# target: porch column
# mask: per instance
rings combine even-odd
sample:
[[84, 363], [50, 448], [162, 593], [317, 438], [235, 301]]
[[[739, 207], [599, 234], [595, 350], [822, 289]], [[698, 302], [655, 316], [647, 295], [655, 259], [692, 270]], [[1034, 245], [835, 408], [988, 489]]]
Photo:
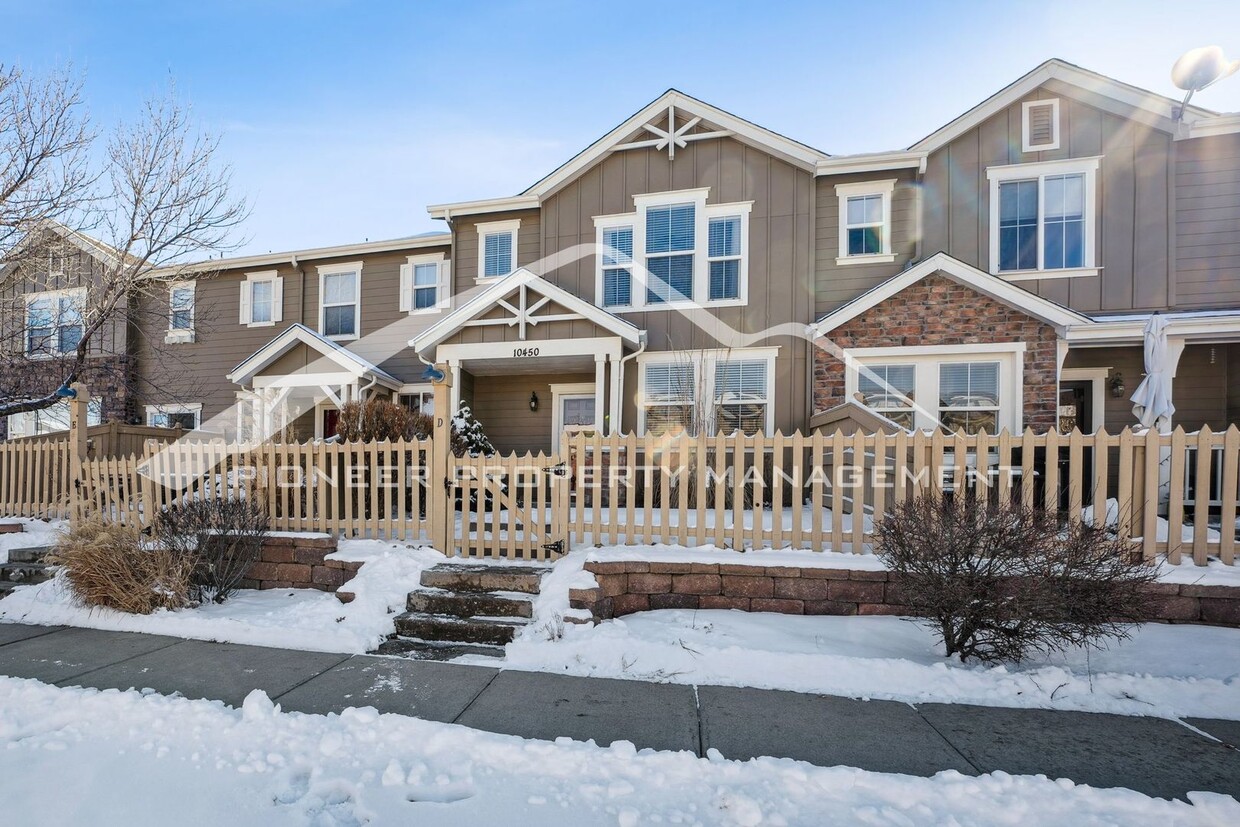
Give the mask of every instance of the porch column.
[[450, 409], [449, 416], [454, 417], [459, 410], [461, 401], [460, 394], [460, 373], [461, 369], [459, 360], [452, 360], [448, 362], [451, 379], [450, 400]]
[[621, 432], [621, 387], [622, 374], [620, 369], [621, 363], [618, 358], [609, 357], [610, 363], [609, 367], [610, 387], [608, 403], [609, 403], [609, 416], [607, 432], [609, 436]]
[[606, 388], [605, 381], [605, 364], [606, 356], [598, 353], [595, 357], [595, 428], [599, 433], [603, 433], [604, 425], [604, 415], [603, 410], [605, 398], [604, 396]]

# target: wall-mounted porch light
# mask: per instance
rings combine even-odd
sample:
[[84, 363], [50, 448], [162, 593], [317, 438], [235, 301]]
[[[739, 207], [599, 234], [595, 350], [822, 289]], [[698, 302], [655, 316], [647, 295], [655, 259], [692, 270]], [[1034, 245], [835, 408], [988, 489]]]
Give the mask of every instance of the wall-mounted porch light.
[[529, 407], [531, 412], [536, 412], [538, 408], [539, 401], [536, 392], [532, 392], [529, 401]]
[[1112, 375], [1109, 384], [1111, 394], [1113, 398], [1121, 398], [1124, 396], [1125, 388], [1123, 377], [1121, 371], [1115, 371]]

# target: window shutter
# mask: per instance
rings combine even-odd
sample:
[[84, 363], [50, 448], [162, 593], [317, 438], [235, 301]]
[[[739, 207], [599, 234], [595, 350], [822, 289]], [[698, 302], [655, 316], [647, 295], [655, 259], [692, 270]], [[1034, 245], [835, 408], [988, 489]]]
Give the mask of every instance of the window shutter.
[[247, 280], [243, 280], [240, 284], [239, 315], [239, 322], [243, 325], [249, 325], [251, 322], [251, 282]]
[[400, 312], [410, 312], [413, 307], [413, 264], [406, 263], [400, 266], [399, 305]]
[[440, 262], [439, 269], [439, 282], [437, 294], [437, 306], [440, 308], [449, 308], [451, 305], [451, 278], [450, 274], [451, 266], [451, 262], [447, 260]]
[[272, 307], [271, 318], [273, 322], [282, 322], [283, 290], [283, 277], [277, 277], [273, 279], [272, 294]]

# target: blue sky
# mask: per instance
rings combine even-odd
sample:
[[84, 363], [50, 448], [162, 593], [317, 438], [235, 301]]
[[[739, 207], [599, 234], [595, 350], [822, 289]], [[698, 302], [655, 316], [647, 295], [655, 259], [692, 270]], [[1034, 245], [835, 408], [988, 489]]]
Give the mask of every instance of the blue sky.
[[[124, 2], [0, 1], [0, 59], [40, 71], [71, 63], [84, 74], [91, 112], [102, 126], [134, 113], [144, 96], [161, 91], [170, 76], [203, 125], [223, 135], [222, 153], [252, 209], [242, 252], [262, 252], [402, 236], [443, 227], [424, 213], [428, 203], [515, 194], [549, 171], [671, 86], [831, 153], [904, 148], [1051, 56], [1063, 58], [1154, 91], [1175, 94], [1167, 74], [1176, 57], [1188, 48], [1215, 43], [1240, 57], [1240, 3], [1173, 2], [899, 3], [663, 2], [594, 3], [547, 0], [516, 2]], [[1197, 96], [1195, 103], [1225, 111], [1240, 110], [1239, 75]]]

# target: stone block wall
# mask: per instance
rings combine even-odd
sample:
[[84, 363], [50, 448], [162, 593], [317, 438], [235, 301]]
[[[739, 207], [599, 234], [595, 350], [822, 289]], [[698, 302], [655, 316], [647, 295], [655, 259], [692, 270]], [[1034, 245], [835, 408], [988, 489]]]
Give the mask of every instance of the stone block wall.
[[358, 562], [324, 559], [337, 550], [337, 538], [326, 534], [297, 534], [276, 532], [264, 537], [261, 558], [250, 567], [241, 583], [241, 588], [266, 589], [289, 588], [307, 588], [338, 593], [338, 589], [354, 577], [362, 564]]
[[[909, 615], [914, 612], [903, 603], [897, 575], [884, 570], [839, 569], [748, 564], [629, 561], [587, 561], [584, 568], [595, 575], [597, 587], [570, 590], [570, 607], [589, 611], [597, 621], [648, 610], [663, 609], [731, 609], [805, 615]], [[1159, 583], [1152, 588], [1159, 599], [1152, 621], [1191, 622], [1240, 627], [1240, 587]]]

